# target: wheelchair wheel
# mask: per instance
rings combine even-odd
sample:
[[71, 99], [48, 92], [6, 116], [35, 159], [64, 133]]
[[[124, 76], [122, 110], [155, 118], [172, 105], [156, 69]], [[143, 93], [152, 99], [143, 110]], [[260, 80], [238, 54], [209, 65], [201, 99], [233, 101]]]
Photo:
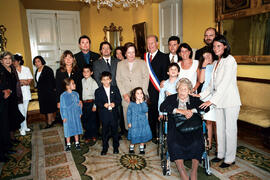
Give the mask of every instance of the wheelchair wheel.
[[167, 161], [165, 160], [163, 161], [162, 162], [162, 171], [164, 176], [166, 176], [167, 172]]

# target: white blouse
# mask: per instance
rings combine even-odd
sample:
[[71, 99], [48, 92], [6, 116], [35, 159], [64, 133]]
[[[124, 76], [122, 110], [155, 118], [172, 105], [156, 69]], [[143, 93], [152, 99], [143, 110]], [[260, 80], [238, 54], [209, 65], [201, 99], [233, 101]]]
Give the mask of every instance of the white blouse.
[[183, 69], [181, 66], [181, 60], [178, 64], [180, 68], [179, 79], [184, 78], [188, 78], [192, 83], [192, 84], [194, 88], [197, 82], [197, 71], [199, 63], [199, 61], [197, 60], [193, 60], [192, 66], [188, 69]]
[[[19, 72], [17, 71], [19, 79], [20, 80], [24, 80], [33, 79], [33, 77], [31, 73], [29, 68], [25, 66], [21, 66], [21, 72]], [[21, 86], [22, 96], [23, 96], [23, 100], [31, 100], [31, 98], [30, 85], [23, 85], [25, 86]]]

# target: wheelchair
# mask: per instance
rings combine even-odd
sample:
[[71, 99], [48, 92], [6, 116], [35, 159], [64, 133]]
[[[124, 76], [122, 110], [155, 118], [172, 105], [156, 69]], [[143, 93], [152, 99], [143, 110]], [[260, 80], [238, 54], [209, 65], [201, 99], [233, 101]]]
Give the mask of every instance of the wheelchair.
[[[168, 130], [168, 118], [167, 114], [163, 114], [163, 119], [160, 119], [159, 126], [157, 127], [158, 129], [158, 144], [157, 153], [160, 157], [161, 161], [161, 165], [162, 171], [164, 176], [170, 176], [171, 174], [170, 158], [168, 150], [167, 140]], [[206, 123], [204, 120], [202, 125], [203, 129], [203, 135], [204, 139], [205, 149], [202, 156], [202, 165], [205, 170], [206, 175], [210, 175], [209, 176], [213, 173], [212, 172], [210, 168], [210, 163], [208, 145], [208, 136], [207, 132]]]
[[208, 148], [207, 148], [209, 144], [208, 141], [208, 136], [207, 132], [206, 123], [207, 122], [203, 121], [203, 133], [204, 139], [205, 149], [202, 156], [202, 166], [204, 167], [205, 171], [206, 174], [210, 176], [212, 173], [211, 169], [210, 168], [209, 150]]
[[169, 176], [171, 175], [170, 158], [168, 150], [167, 142], [168, 128], [168, 118], [166, 114], [165, 114], [161, 120], [160, 118], [160, 122], [158, 128], [158, 144], [157, 153], [160, 157], [161, 161], [161, 165], [162, 171], [164, 176]]

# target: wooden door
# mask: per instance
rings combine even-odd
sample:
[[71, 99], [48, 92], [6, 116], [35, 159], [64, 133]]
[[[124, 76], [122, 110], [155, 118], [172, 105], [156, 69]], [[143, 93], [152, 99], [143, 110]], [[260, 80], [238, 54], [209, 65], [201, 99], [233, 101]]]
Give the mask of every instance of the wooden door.
[[[28, 25], [30, 41], [32, 58], [40, 54], [45, 60], [47, 65], [52, 68], [55, 72], [59, 67], [61, 53], [65, 50], [70, 50], [74, 53], [79, 51], [78, 45], [78, 41], [80, 34], [80, 28], [79, 13], [77, 12], [66, 11], [34, 10], [27, 10]], [[35, 67], [32, 68], [35, 70]]]

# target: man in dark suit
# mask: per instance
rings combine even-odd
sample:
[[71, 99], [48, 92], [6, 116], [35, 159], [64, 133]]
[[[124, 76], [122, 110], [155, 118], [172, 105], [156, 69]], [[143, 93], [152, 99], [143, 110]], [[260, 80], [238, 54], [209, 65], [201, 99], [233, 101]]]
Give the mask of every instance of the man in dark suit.
[[79, 66], [80, 71], [82, 71], [83, 67], [87, 64], [93, 65], [93, 62], [99, 59], [100, 55], [94, 52], [90, 51], [90, 47], [91, 41], [89, 37], [85, 35], [84, 35], [79, 38], [79, 46], [81, 50], [80, 52], [74, 55], [77, 62], [78, 68]]
[[180, 58], [176, 52], [180, 45], [180, 38], [176, 36], [171, 36], [168, 40], [168, 46], [169, 52], [170, 53], [166, 54], [168, 59], [169, 59], [170, 63], [178, 63], [179, 59]]
[[94, 60], [93, 66], [94, 78], [98, 84], [99, 88], [102, 84], [101, 83], [101, 79], [100, 79], [102, 72], [106, 71], [111, 73], [112, 75], [112, 80], [111, 85], [113, 86], [117, 86], [116, 81], [116, 75], [117, 63], [120, 61], [112, 56], [111, 57], [112, 48], [111, 44], [108, 42], [105, 41], [100, 44], [100, 48], [99, 49], [102, 57], [99, 60], [95, 61]]
[[121, 103], [122, 99], [119, 91], [117, 87], [115, 86], [111, 86], [110, 84], [112, 81], [112, 77], [110, 72], [104, 71], [101, 75], [101, 80], [102, 86], [99, 87], [95, 92], [95, 103], [99, 109], [99, 118], [101, 119], [102, 123], [102, 140], [103, 146], [102, 150], [101, 155], [106, 155], [106, 154], [108, 150], [109, 146], [108, 142], [110, 137], [110, 131], [113, 138], [113, 151], [114, 155], [119, 153], [118, 146], [119, 148], [118, 129], [118, 108], [117, 108]]
[[[149, 57], [153, 72], [154, 72], [159, 82], [160, 82], [169, 78], [168, 77], [167, 70], [170, 63], [169, 59], [167, 57], [164, 53], [160, 52], [158, 48], [158, 40], [157, 36], [153, 35], [149, 35], [147, 39], [147, 44], [148, 52], [145, 57]], [[150, 104], [149, 107], [148, 116], [151, 129], [153, 138], [153, 142], [156, 143], [157, 134], [156, 129], [159, 114], [158, 111], [158, 107], [159, 89], [159, 85], [158, 83], [158, 88], [155, 88], [154, 82], [150, 80], [149, 83], [148, 91]], [[151, 71], [149, 68], [149, 72]], [[151, 80], [151, 75], [150, 78]]]

